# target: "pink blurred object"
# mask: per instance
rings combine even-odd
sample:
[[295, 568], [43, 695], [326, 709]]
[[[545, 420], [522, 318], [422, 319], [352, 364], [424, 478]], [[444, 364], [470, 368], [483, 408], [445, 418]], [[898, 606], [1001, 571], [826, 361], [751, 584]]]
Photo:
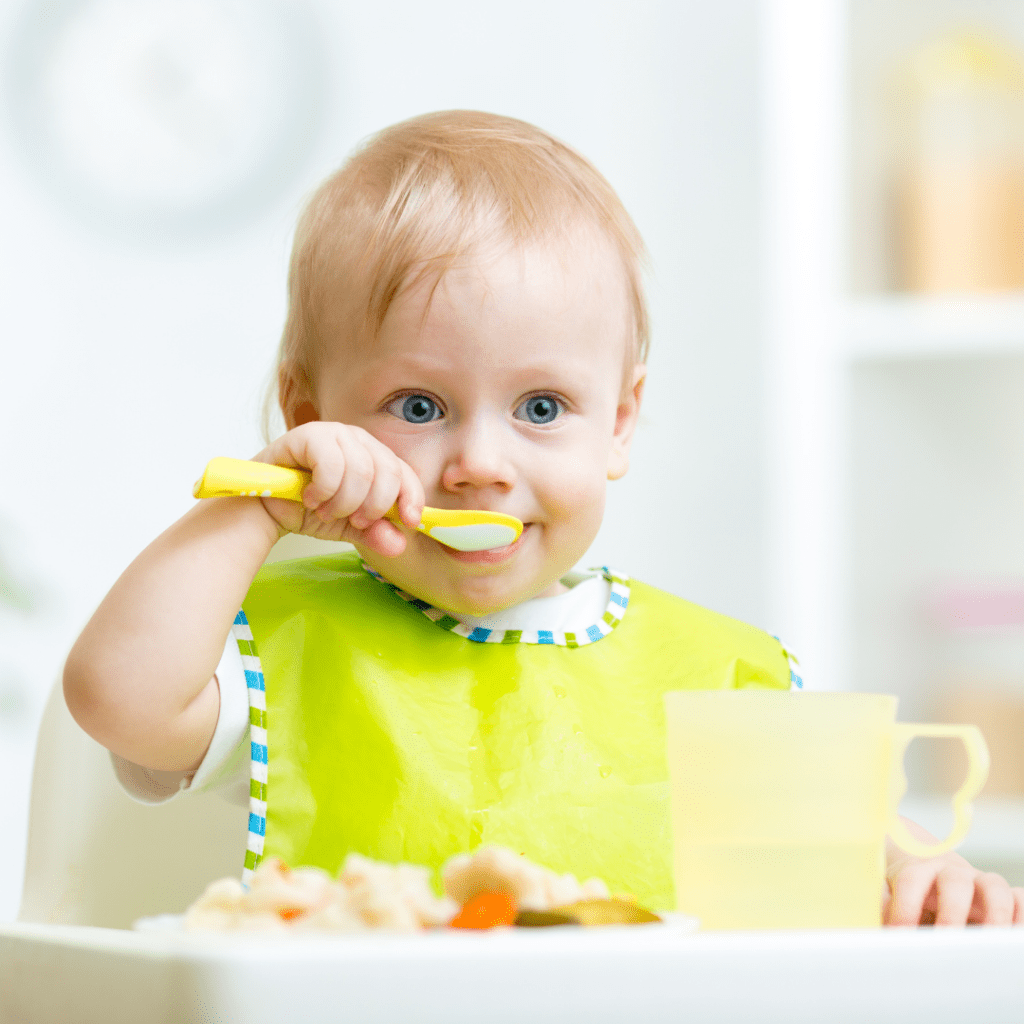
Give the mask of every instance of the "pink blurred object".
[[963, 587], [938, 591], [930, 602], [932, 611], [939, 624], [950, 630], [973, 630], [1024, 626], [1024, 585], [998, 587], [992, 586]]

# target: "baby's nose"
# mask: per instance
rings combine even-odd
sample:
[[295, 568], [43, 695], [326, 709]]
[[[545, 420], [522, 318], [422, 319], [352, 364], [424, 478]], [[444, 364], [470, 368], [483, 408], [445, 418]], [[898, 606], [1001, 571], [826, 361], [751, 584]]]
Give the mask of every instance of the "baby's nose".
[[442, 476], [442, 487], [453, 493], [462, 493], [470, 489], [494, 488], [505, 493], [513, 488], [518, 476], [506, 430], [501, 425], [478, 420], [465, 426], [452, 437], [452, 446]]

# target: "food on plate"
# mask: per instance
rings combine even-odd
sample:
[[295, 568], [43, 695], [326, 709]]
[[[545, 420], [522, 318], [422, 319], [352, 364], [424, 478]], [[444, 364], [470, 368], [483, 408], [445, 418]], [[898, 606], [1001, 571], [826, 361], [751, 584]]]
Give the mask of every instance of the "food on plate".
[[449, 927], [477, 930], [484, 930], [500, 926], [509, 926], [515, 924], [518, 909], [515, 900], [510, 894], [502, 892], [482, 892], [470, 899], [452, 919], [449, 923]]
[[616, 924], [640, 924], [661, 922], [661, 918], [627, 898], [611, 896], [611, 898], [582, 900], [547, 911], [522, 910], [515, 918], [515, 925], [522, 927], [544, 927], [558, 925], [598, 926]]
[[606, 885], [597, 878], [580, 883], [572, 874], [559, 875], [504, 847], [484, 846], [472, 854], [454, 856], [441, 868], [445, 895], [439, 898], [431, 888], [429, 868], [407, 864], [386, 864], [350, 853], [336, 881], [318, 867], [290, 868], [277, 858], [268, 858], [254, 871], [248, 890], [232, 877], [214, 881], [186, 912], [183, 923], [187, 931], [354, 932], [373, 930], [414, 932], [446, 926], [459, 929], [483, 930], [504, 926], [636, 924], [661, 920], [625, 897], [609, 897]]
[[349, 855], [336, 882], [323, 870], [312, 867], [289, 868], [278, 858], [267, 858], [254, 873], [248, 891], [235, 879], [222, 879], [212, 883], [186, 913], [184, 923], [187, 930], [220, 931], [320, 931], [353, 932], [378, 929], [409, 933], [446, 924], [460, 908], [450, 899], [437, 897], [431, 888], [428, 869], [407, 864], [393, 865], [375, 862], [357, 854]]
[[480, 892], [506, 892], [514, 898], [519, 909], [541, 911], [584, 899], [609, 897], [608, 889], [603, 881], [593, 878], [581, 884], [573, 874], [560, 875], [505, 847], [491, 845], [482, 847], [473, 853], [456, 855], [448, 860], [442, 868], [444, 891], [462, 906]]

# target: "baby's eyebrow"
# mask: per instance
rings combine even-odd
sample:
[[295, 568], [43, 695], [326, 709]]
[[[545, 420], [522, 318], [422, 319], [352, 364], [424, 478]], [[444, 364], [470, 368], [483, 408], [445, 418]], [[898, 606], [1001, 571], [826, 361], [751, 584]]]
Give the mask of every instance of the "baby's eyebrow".
[[[433, 391], [449, 388], [460, 390], [472, 385], [474, 377], [480, 374], [481, 365], [478, 361], [468, 366], [439, 358], [433, 354], [415, 352], [381, 353], [365, 365], [361, 383], [369, 389], [386, 388], [389, 392], [414, 391], [418, 388]], [[483, 367], [489, 385], [506, 379], [508, 388], [524, 396], [535, 391], [575, 392], [594, 386], [597, 367], [595, 360], [585, 355], [546, 354], [534, 360], [522, 360], [518, 352], [506, 352], [495, 367]]]

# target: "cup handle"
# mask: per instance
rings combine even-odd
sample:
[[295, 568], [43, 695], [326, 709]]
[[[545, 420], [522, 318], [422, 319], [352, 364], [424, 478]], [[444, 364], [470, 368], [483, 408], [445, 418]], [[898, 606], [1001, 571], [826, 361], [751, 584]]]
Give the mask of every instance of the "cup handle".
[[[893, 727], [893, 788], [892, 811], [889, 834], [895, 843], [906, 852], [919, 857], [932, 857], [951, 850], [961, 842], [969, 830], [973, 810], [971, 802], [981, 790], [987, 780], [990, 762], [989, 752], [981, 731], [974, 725], [959, 725], [895, 723]], [[904, 756], [908, 745], [916, 737], [962, 738], [968, 757], [968, 772], [965, 781], [953, 796], [954, 822], [949, 835], [937, 844], [927, 844], [913, 836], [896, 813], [899, 803], [906, 791], [907, 783], [903, 765]]]

